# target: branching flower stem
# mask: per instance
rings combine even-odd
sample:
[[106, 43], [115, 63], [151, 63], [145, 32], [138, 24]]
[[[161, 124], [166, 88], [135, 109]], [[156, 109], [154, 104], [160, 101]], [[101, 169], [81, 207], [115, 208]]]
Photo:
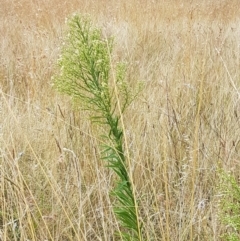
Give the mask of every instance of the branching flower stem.
[[[132, 175], [129, 170], [130, 165], [129, 161], [130, 159], [127, 150], [123, 150], [126, 143], [123, 132], [124, 128], [122, 116], [123, 112], [136, 96], [140, 89], [135, 92], [131, 91], [125, 80], [125, 67], [123, 63], [118, 63], [114, 69], [111, 60], [111, 55], [113, 44], [113, 38], [103, 38], [100, 30], [92, 27], [91, 21], [87, 18], [76, 15], [68, 21], [69, 31], [65, 44], [62, 49], [62, 55], [58, 62], [61, 69], [60, 74], [54, 78], [54, 86], [61, 92], [70, 95], [75, 100], [81, 104], [83, 108], [91, 111], [91, 120], [95, 123], [103, 125], [108, 129], [108, 135], [103, 136], [106, 144], [103, 146], [102, 155], [102, 159], [107, 161], [108, 165], [117, 175], [118, 179], [112, 192], [117, 201], [114, 207], [114, 212], [120, 223], [123, 228], [119, 234], [123, 240], [137, 240], [142, 241], [142, 232], [138, 214], [138, 207], [135, 194]], [[110, 74], [115, 69], [116, 72], [111, 79]]]

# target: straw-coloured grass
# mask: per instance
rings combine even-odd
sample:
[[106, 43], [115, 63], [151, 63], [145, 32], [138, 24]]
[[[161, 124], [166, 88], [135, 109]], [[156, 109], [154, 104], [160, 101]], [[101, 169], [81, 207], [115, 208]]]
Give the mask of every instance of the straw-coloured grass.
[[57, 71], [56, 65], [66, 28], [65, 19], [75, 12], [89, 14], [93, 22], [103, 30], [105, 36], [115, 36], [113, 56], [115, 61], [122, 60], [128, 62], [127, 77], [130, 87], [139, 81], [144, 81], [144, 87], [141, 93], [124, 114], [125, 134], [131, 162], [130, 168], [136, 188], [141, 220], [144, 224], [143, 233], [147, 240], [220, 240], [220, 236], [226, 232], [225, 226], [218, 221], [218, 167], [231, 172], [237, 179], [239, 175], [239, 85], [240, 69], [238, 0], [228, 1], [162, 1], [93, 1], [32, 1], [28, 0], [14, 1], [2, 0], [0, 11], [0, 67], [1, 95], [0, 110], [0, 169], [1, 173], [0, 220], [1, 240], [116, 240], [114, 232], [120, 228], [112, 210], [113, 201], [108, 192], [114, 184], [115, 177], [100, 159], [100, 143], [95, 134], [97, 127], [90, 125], [84, 111], [72, 106], [70, 98], [57, 93], [52, 86], [51, 78]]

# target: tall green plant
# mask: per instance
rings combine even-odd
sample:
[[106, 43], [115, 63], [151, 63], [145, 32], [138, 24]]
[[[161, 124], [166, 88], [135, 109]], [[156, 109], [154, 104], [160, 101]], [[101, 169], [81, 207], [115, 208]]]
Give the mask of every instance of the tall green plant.
[[221, 199], [220, 198], [219, 214], [220, 220], [226, 227], [226, 231], [223, 236], [222, 235], [223, 240], [232, 241], [240, 241], [240, 187], [236, 180], [234, 176], [230, 174], [228, 174], [221, 170], [220, 173], [220, 183], [219, 187], [220, 191], [220, 195]]
[[103, 38], [101, 31], [97, 28], [93, 27], [91, 21], [87, 18], [76, 15], [68, 21], [69, 31], [62, 49], [62, 54], [58, 63], [60, 67], [60, 74], [54, 78], [54, 85], [58, 90], [71, 96], [76, 100], [80, 100], [79, 102], [85, 109], [90, 110], [92, 120], [108, 128], [108, 135], [104, 135], [107, 142], [103, 147], [102, 158], [108, 162], [108, 167], [112, 169], [118, 176], [118, 180], [112, 193], [118, 201], [114, 208], [114, 212], [122, 225], [123, 228], [120, 234], [124, 240], [142, 240], [142, 235], [138, 215], [138, 209], [133, 187], [131, 176], [128, 169], [127, 160], [124, 150], [123, 130], [121, 126], [122, 114], [126, 108], [135, 97], [138, 91], [134, 92], [131, 91], [125, 80], [125, 66], [122, 62], [116, 65], [114, 74], [111, 62], [111, 55], [113, 47], [113, 38]]

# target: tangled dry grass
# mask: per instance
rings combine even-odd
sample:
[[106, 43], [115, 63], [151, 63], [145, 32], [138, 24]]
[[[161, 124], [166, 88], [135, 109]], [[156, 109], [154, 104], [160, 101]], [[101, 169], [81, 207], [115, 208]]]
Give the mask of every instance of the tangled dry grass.
[[94, 22], [103, 29], [104, 34], [115, 36], [115, 59], [123, 59], [129, 63], [128, 76], [130, 85], [134, 85], [135, 81], [143, 81], [145, 86], [138, 99], [134, 101], [125, 116], [126, 134], [132, 162], [131, 168], [139, 198], [146, 240], [219, 240], [226, 228], [218, 222], [218, 166], [239, 176], [240, 123], [239, 118], [240, 58], [240, 21], [238, 12], [240, 3], [238, 0], [197, 1], [145, 1], [141, 0], [119, 1], [102, 0], [98, 1], [76, 0], [70, 1], [2, 0], [0, 11], [0, 79], [1, 83], [0, 96], [0, 183], [1, 187], [0, 206], [0, 228], [1, 240], [60, 240], [114, 240], [114, 232], [119, 228], [112, 211], [112, 200], [109, 196], [109, 188], [112, 184], [112, 174], [99, 158], [99, 141], [94, 136], [97, 127], [90, 125], [83, 111], [73, 108], [68, 97], [60, 96], [52, 87], [51, 77], [56, 71], [56, 63], [65, 30], [65, 18], [76, 12], [90, 15]]

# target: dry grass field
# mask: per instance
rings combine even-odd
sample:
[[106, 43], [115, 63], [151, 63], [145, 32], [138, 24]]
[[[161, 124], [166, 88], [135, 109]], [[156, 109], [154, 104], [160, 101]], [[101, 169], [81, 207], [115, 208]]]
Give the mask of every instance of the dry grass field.
[[166, 0], [162, 1], [128, 0], [117, 1], [109, 0], [73, 0], [69, 1], [57, 0], [1, 0], [0, 7], [0, 190], [0, 241], [32, 241], [121, 240], [113, 234], [120, 228], [112, 210], [114, 199], [109, 195], [114, 177], [112, 172], [100, 158], [100, 144], [95, 134], [97, 126], [91, 124], [85, 113], [73, 106], [70, 98], [59, 94], [52, 86], [51, 77], [58, 71], [56, 65], [66, 28], [65, 19], [75, 13], [89, 14], [92, 20], [108, 36], [113, 35], [115, 39], [114, 58], [128, 62], [128, 77], [130, 87], [138, 81], [144, 82], [144, 88], [124, 115], [127, 144], [131, 159], [131, 170], [134, 176], [134, 183], [139, 201], [141, 219], [144, 224], [144, 236], [146, 240], [177, 241], [219, 241], [227, 228], [218, 220], [219, 197], [218, 186], [219, 181], [218, 172], [219, 167], [232, 172], [237, 179], [240, 175], [240, 0], [213, 0]]

